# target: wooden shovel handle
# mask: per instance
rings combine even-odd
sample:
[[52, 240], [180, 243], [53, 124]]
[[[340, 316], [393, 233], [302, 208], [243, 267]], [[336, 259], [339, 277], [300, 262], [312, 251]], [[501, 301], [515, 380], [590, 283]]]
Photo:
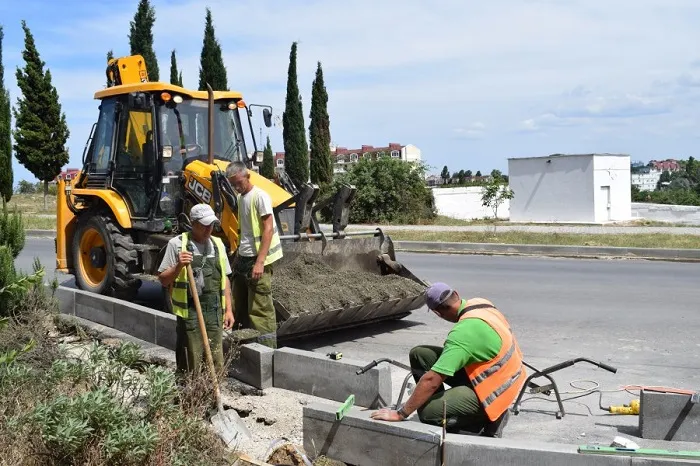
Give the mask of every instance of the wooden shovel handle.
[[187, 264], [187, 268], [188, 280], [190, 291], [192, 295], [196, 310], [206, 356], [207, 364], [211, 373], [216, 398], [217, 406], [221, 411], [221, 399], [217, 375], [214, 365], [205, 324], [197, 291], [191, 264]]

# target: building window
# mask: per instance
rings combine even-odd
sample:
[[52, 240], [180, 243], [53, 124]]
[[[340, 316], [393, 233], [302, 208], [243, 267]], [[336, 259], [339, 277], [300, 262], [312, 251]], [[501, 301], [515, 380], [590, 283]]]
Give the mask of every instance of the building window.
[[278, 159], [277, 162], [277, 166], [279, 167], [283, 167], [284, 165], [284, 159]]
[[345, 163], [345, 156], [343, 155], [341, 155], [336, 158], [337, 163], [341, 164]]
[[392, 150], [391, 153], [391, 157], [394, 158], [399, 158], [400, 156], [400, 152], [396, 150]]
[[357, 162], [358, 160], [358, 154], [354, 153], [350, 155], [350, 161], [353, 162]]
[[371, 154], [367, 152], [366, 151], [363, 155], [363, 158], [367, 159], [371, 158]]

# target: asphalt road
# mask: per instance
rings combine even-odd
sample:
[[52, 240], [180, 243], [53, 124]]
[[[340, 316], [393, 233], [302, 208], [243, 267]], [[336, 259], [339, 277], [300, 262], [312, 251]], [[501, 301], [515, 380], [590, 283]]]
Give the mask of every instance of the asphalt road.
[[[581, 363], [556, 374], [561, 390], [571, 390], [568, 382], [575, 379], [592, 379], [608, 388], [626, 384], [662, 385], [696, 389], [700, 387], [700, 363], [696, 357], [700, 352], [700, 288], [700, 267], [696, 264], [627, 260], [590, 260], [489, 256], [399, 254], [398, 259], [419, 276], [429, 281], [444, 281], [450, 283], [465, 297], [481, 296], [492, 300], [509, 319], [527, 361], [540, 368], [576, 357], [585, 357], [609, 363], [620, 370], [614, 375]], [[336, 333], [316, 336], [289, 345], [325, 354], [332, 350], [342, 351], [345, 358], [368, 360], [387, 356], [406, 362], [411, 347], [418, 344], [441, 344], [451, 326], [423, 308], [404, 319]], [[519, 416], [511, 429], [526, 437], [569, 441], [591, 428], [597, 419], [588, 418], [587, 410], [569, 401], [566, 408], [575, 414], [552, 424], [552, 403], [543, 401], [527, 425], [523, 422], [526, 416]], [[54, 255], [52, 239], [27, 238], [25, 249], [17, 260], [17, 266], [29, 272], [35, 255], [46, 265], [49, 278], [53, 275]], [[622, 432], [637, 421], [629, 417], [620, 420], [596, 422], [597, 429], [606, 429], [603, 442]], [[610, 400], [619, 398], [619, 403], [629, 402], [630, 395], [624, 392], [609, 395]], [[396, 394], [404, 373], [398, 369], [393, 375]], [[585, 402], [596, 409], [598, 401], [595, 395]], [[540, 422], [537, 429], [532, 429], [531, 422]], [[596, 437], [589, 433], [588, 441]]]

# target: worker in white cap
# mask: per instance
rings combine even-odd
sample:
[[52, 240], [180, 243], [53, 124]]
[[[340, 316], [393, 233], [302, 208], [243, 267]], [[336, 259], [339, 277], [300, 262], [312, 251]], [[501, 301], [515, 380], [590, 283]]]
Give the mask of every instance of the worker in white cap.
[[222, 345], [223, 329], [230, 329], [234, 322], [232, 307], [231, 287], [229, 277], [232, 273], [225, 247], [221, 239], [212, 235], [213, 227], [220, 222], [211, 207], [206, 204], [197, 204], [190, 210], [191, 233], [184, 232], [169, 241], [159, 269], [159, 279], [162, 285], [169, 289], [173, 312], [177, 317], [177, 332], [176, 353], [177, 365], [179, 373], [200, 371], [204, 355], [204, 348], [193, 299], [190, 292], [186, 268], [188, 264], [192, 264], [193, 273], [212, 354], [216, 369], [222, 372], [223, 364], [223, 350]]

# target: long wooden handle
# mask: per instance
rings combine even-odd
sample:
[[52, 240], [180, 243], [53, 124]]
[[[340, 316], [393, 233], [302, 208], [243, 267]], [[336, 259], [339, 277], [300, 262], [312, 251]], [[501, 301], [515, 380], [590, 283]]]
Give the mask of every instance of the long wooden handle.
[[193, 298], [197, 314], [200, 330], [202, 337], [208, 366], [211, 373], [212, 379], [214, 386], [216, 400], [218, 409], [222, 411], [222, 403], [216, 371], [214, 365], [204, 320], [192, 270], [191, 264], [187, 264], [187, 268], [189, 288]]

